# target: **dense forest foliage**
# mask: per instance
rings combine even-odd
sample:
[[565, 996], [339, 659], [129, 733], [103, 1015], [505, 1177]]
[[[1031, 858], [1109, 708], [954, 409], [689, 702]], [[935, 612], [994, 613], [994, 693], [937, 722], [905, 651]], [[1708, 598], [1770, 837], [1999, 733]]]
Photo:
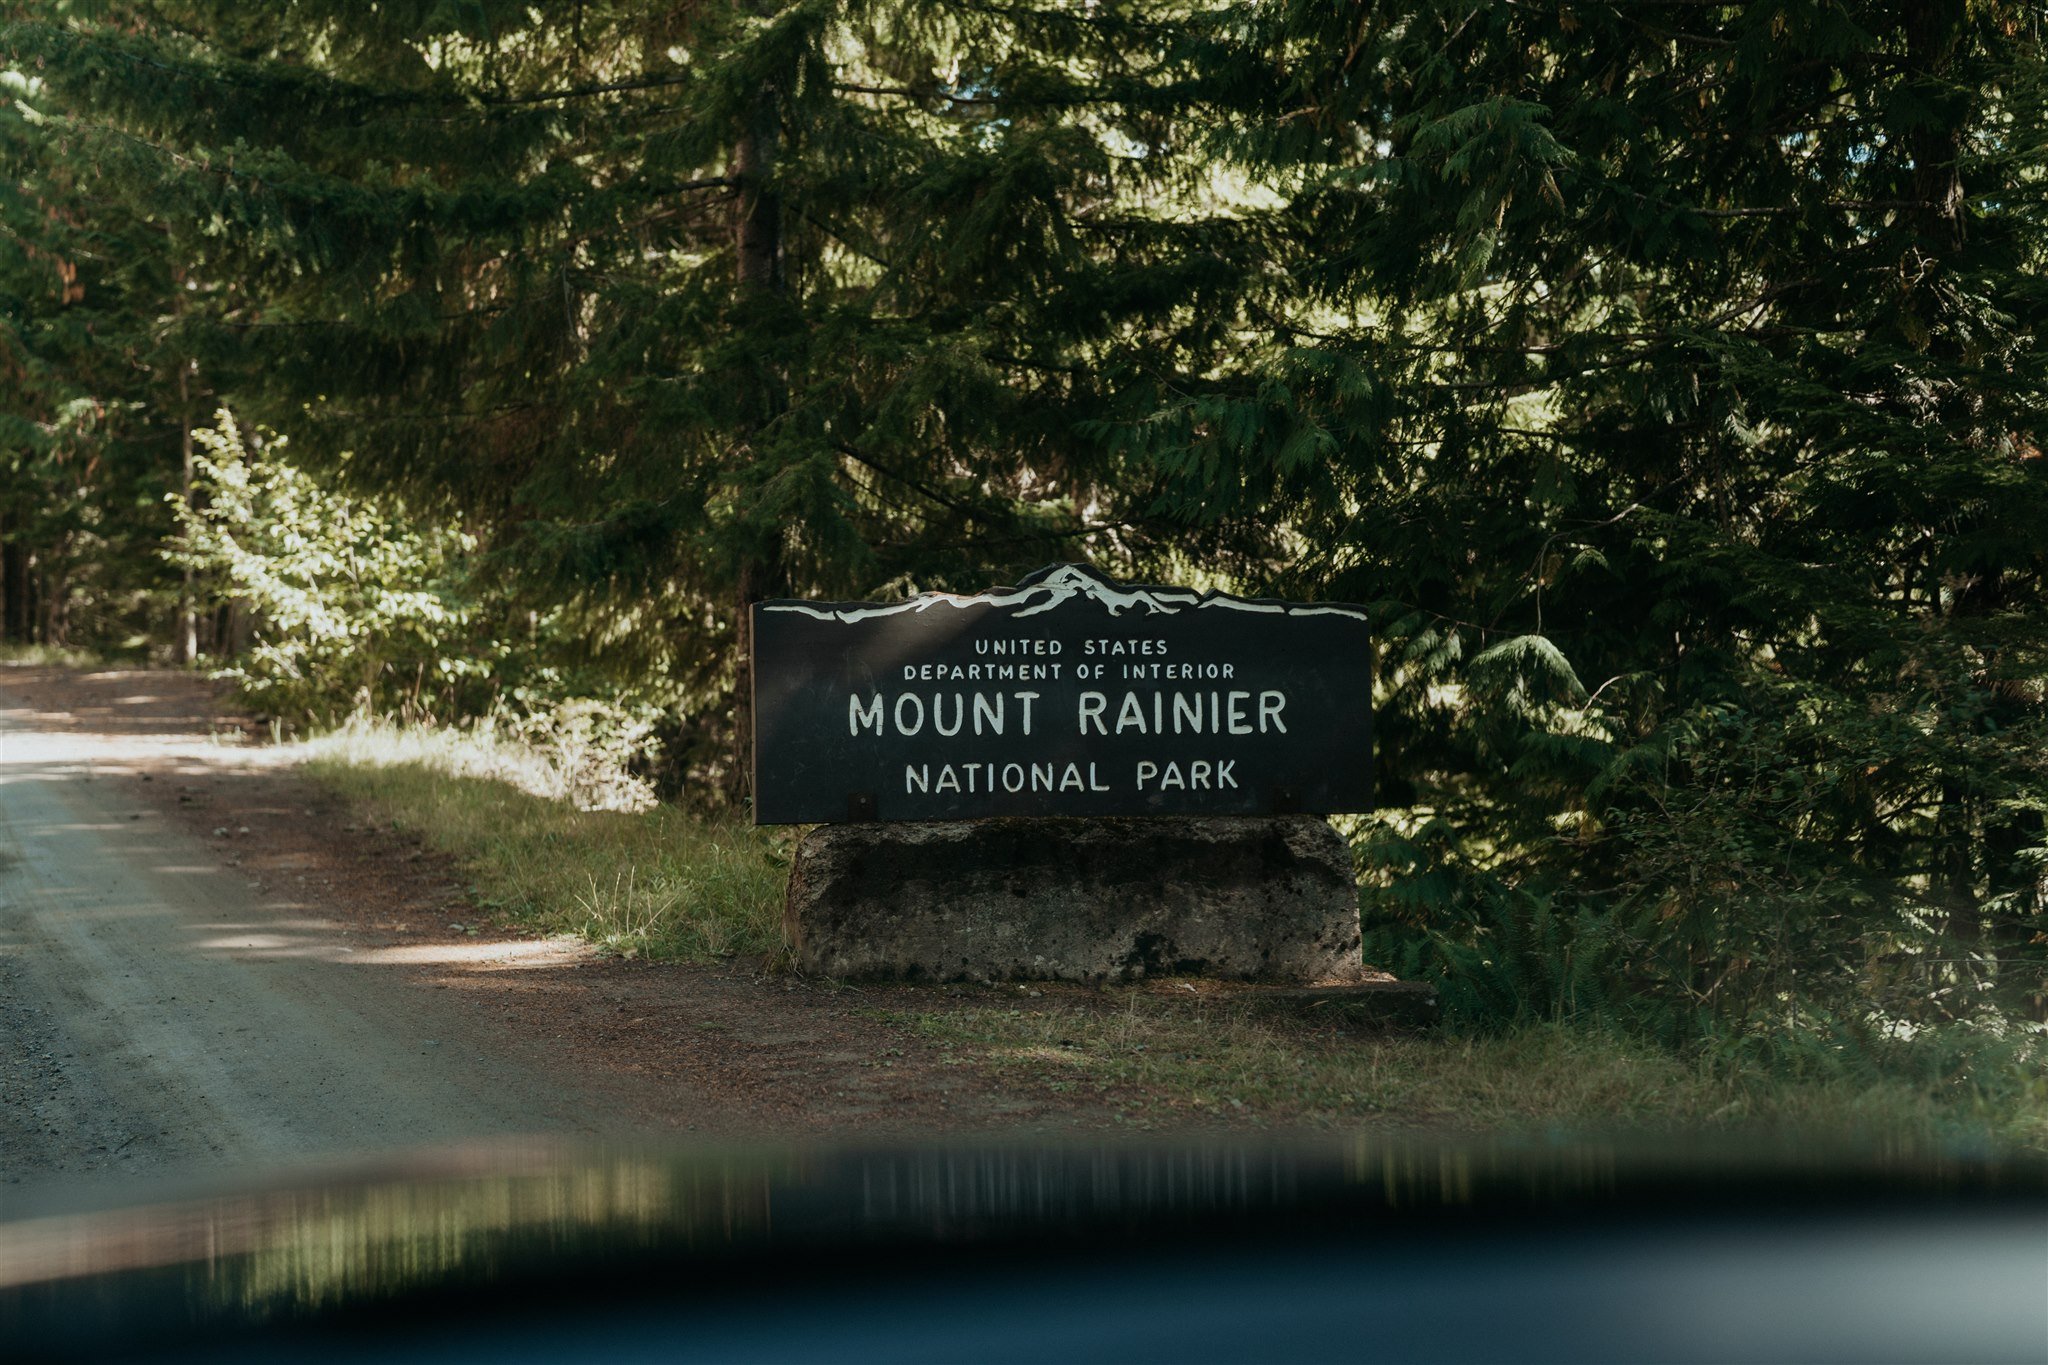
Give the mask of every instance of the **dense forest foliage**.
[[1142, 577], [1370, 603], [1378, 626], [1381, 812], [1358, 826], [1369, 956], [1434, 980], [1472, 1022], [1565, 1014], [1683, 1037], [1886, 1041], [1957, 1021], [1993, 1034], [2041, 1011], [2048, 952], [2048, 56], [2043, 9], [2020, 0], [1561, 3], [811, 0], [526, 0], [45, 0], [0, 4], [0, 595], [9, 639], [124, 647], [229, 670], [280, 717], [332, 719], [359, 707], [440, 722], [598, 706], [669, 793], [709, 804], [743, 801], [745, 603], [766, 596], [979, 588], [1062, 558]]

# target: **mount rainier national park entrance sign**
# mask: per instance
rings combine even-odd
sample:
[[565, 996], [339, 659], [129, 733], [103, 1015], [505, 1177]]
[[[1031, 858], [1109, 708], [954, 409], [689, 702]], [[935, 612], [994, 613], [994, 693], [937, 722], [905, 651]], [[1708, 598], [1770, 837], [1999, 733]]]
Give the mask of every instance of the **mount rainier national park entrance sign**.
[[928, 594], [895, 604], [770, 601], [753, 607], [756, 821], [765, 824], [847, 821], [948, 821], [1010, 816], [1234, 816], [1362, 811], [1371, 807], [1371, 648], [1365, 611], [1352, 605], [1288, 603], [1117, 582], [1071, 563], [1040, 570], [1013, 587], [964, 596]]
[[1321, 815], [1371, 809], [1371, 648], [1365, 611], [1352, 605], [1288, 603], [1117, 582], [1081, 565], [1055, 565], [1008, 587], [971, 595], [928, 594], [895, 604], [770, 601], [752, 607], [755, 819], [761, 824], [818, 823], [795, 850], [785, 908], [785, 935], [804, 970], [839, 979], [1124, 981], [1172, 973], [1303, 984], [1360, 981], [1360, 931], [1350, 848]]

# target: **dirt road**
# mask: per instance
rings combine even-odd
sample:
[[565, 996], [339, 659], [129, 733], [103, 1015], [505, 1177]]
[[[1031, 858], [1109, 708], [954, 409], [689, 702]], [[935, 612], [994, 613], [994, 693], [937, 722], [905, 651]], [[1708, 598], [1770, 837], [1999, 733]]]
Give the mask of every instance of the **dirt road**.
[[582, 945], [491, 929], [464, 900], [455, 872], [390, 831], [373, 829], [280, 763], [281, 750], [253, 743], [192, 675], [0, 670], [0, 1212], [10, 1188], [136, 1172], [242, 1167], [500, 1136], [790, 1138], [919, 1133], [966, 1127], [1089, 1127], [1098, 1115], [974, 1075], [872, 1019], [862, 1000], [817, 983], [768, 980], [742, 972], [601, 961]]
[[171, 763], [205, 765], [208, 745], [182, 736], [117, 736], [38, 729], [19, 707], [0, 715], [0, 1028], [8, 1042], [0, 1066], [0, 1169], [7, 1179], [193, 1163], [267, 1163], [324, 1154], [526, 1132], [613, 1136], [616, 1114], [503, 1040], [481, 1036], [463, 1010], [392, 971], [392, 952], [351, 942], [351, 932], [290, 897], [259, 887], [133, 792], [141, 772]]

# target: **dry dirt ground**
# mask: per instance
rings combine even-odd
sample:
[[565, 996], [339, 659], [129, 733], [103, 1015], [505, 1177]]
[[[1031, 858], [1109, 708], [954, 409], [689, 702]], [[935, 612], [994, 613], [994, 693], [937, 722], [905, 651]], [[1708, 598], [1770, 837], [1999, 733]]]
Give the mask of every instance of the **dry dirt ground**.
[[206, 680], [183, 673], [0, 668], [0, 1208], [10, 1189], [136, 1173], [290, 1161], [482, 1138], [538, 1135], [599, 1140], [880, 1138], [972, 1130], [1036, 1134], [1102, 1131], [1115, 1117], [1089, 1100], [982, 1073], [869, 1016], [873, 1008], [943, 1005], [945, 992], [859, 991], [747, 971], [605, 960], [574, 941], [538, 939], [480, 921], [452, 865], [390, 830], [367, 827], [338, 800], [288, 768], [249, 723], [224, 710]]

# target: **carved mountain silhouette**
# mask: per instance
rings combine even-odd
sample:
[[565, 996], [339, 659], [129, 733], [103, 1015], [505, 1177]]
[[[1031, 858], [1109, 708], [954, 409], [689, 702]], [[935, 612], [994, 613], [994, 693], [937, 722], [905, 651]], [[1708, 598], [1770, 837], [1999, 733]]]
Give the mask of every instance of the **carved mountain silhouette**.
[[1200, 595], [1189, 591], [1121, 585], [1080, 564], [1062, 564], [1027, 576], [1010, 595], [1018, 598], [1045, 593], [1047, 598], [1017, 613], [1021, 618], [1052, 610], [1078, 597], [1098, 603], [1113, 616], [1135, 611], [1145, 614], [1172, 614], [1199, 602]]
[[1092, 603], [1112, 616], [1176, 614], [1191, 608], [1220, 608], [1264, 614], [1365, 616], [1358, 608], [1248, 600], [1223, 594], [1153, 586], [1122, 584], [1085, 565], [1069, 563], [1051, 566], [1027, 575], [1014, 586], [971, 595], [931, 593], [891, 604], [775, 602], [763, 603], [763, 610], [796, 612], [822, 620], [852, 622], [946, 607], [961, 609], [975, 607], [1020, 608], [1014, 615], [1021, 618], [1042, 614], [1076, 602]]

